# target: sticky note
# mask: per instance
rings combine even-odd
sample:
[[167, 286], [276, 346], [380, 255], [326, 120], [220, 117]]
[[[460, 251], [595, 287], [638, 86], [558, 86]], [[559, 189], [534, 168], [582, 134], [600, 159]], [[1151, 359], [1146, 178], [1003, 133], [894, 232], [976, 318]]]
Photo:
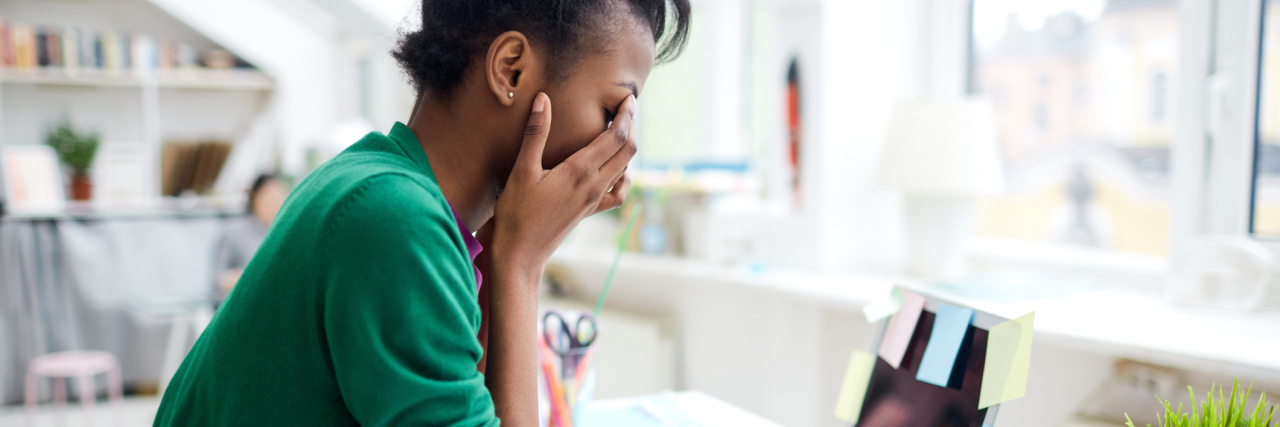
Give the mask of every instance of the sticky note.
[[895, 369], [899, 368], [917, 324], [925, 303], [925, 298], [913, 292], [902, 290], [903, 300], [900, 310], [889, 319], [883, 338], [878, 349], [878, 355]]
[[860, 414], [876, 360], [876, 356], [864, 351], [855, 350], [850, 357], [841, 389], [837, 401], [835, 412], [837, 418], [847, 423], [856, 423]]
[[989, 332], [984, 371], [979, 399], [979, 409], [985, 408], [1025, 396], [1026, 386], [1029, 371], [1034, 321], [1034, 312], [1023, 316], [992, 327]]
[[896, 313], [901, 309], [903, 301], [903, 294], [901, 288], [895, 287], [888, 298], [866, 305], [863, 309], [864, 315], [869, 323], [876, 323]]
[[974, 315], [973, 309], [969, 308], [940, 304], [938, 308], [931, 334], [924, 353], [920, 367], [917, 373], [917, 380], [943, 387], [946, 387], [952, 373], [963, 340]]

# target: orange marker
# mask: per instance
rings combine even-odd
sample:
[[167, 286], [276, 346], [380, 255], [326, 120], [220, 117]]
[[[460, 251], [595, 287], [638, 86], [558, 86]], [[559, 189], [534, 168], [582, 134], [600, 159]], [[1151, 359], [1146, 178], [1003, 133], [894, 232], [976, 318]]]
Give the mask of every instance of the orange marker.
[[538, 339], [539, 347], [543, 357], [542, 368], [547, 381], [552, 405], [552, 417], [560, 427], [572, 427], [572, 422], [565, 398], [564, 389], [550, 360], [556, 356], [550, 350], [542, 339]]

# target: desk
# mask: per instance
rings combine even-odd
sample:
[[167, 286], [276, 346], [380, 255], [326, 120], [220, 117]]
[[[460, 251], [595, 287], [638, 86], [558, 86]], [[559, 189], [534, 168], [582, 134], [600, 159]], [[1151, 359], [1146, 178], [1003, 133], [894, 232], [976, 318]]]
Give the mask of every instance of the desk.
[[[592, 404], [589, 410], [583, 414], [582, 427], [641, 427], [654, 426], [677, 427], [775, 427], [780, 425], [697, 391], [676, 392], [650, 396], [602, 401]], [[672, 409], [682, 412], [683, 417], [667, 419], [666, 423], [644, 422], [645, 416], [633, 417], [627, 416], [634, 413], [643, 413], [643, 408], [646, 404], [658, 406], [664, 409]], [[627, 424], [625, 420], [637, 420], [636, 424]]]

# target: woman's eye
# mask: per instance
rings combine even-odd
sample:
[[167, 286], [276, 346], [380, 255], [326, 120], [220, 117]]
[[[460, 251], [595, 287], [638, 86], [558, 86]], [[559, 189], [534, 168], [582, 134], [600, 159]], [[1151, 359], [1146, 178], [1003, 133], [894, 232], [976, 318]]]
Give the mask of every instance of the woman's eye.
[[608, 111], [609, 110], [604, 110], [604, 115], [605, 119], [606, 127], [610, 126], [614, 120], [616, 116], [616, 113]]

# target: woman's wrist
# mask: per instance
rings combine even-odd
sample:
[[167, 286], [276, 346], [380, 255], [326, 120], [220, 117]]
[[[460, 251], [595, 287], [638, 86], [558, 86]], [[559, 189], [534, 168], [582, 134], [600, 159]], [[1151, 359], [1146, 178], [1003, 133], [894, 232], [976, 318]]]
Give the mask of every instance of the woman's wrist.
[[540, 281], [545, 266], [545, 262], [518, 250], [503, 250], [496, 247], [491, 258], [491, 268], [496, 279], [512, 285], [519, 284], [524, 284], [528, 286], [536, 286]]
[[504, 277], [518, 280], [522, 283], [539, 283], [549, 255], [546, 251], [538, 247], [544, 245], [532, 244], [533, 240], [508, 227], [503, 227], [503, 222], [498, 222], [492, 237], [493, 247], [491, 268]]

